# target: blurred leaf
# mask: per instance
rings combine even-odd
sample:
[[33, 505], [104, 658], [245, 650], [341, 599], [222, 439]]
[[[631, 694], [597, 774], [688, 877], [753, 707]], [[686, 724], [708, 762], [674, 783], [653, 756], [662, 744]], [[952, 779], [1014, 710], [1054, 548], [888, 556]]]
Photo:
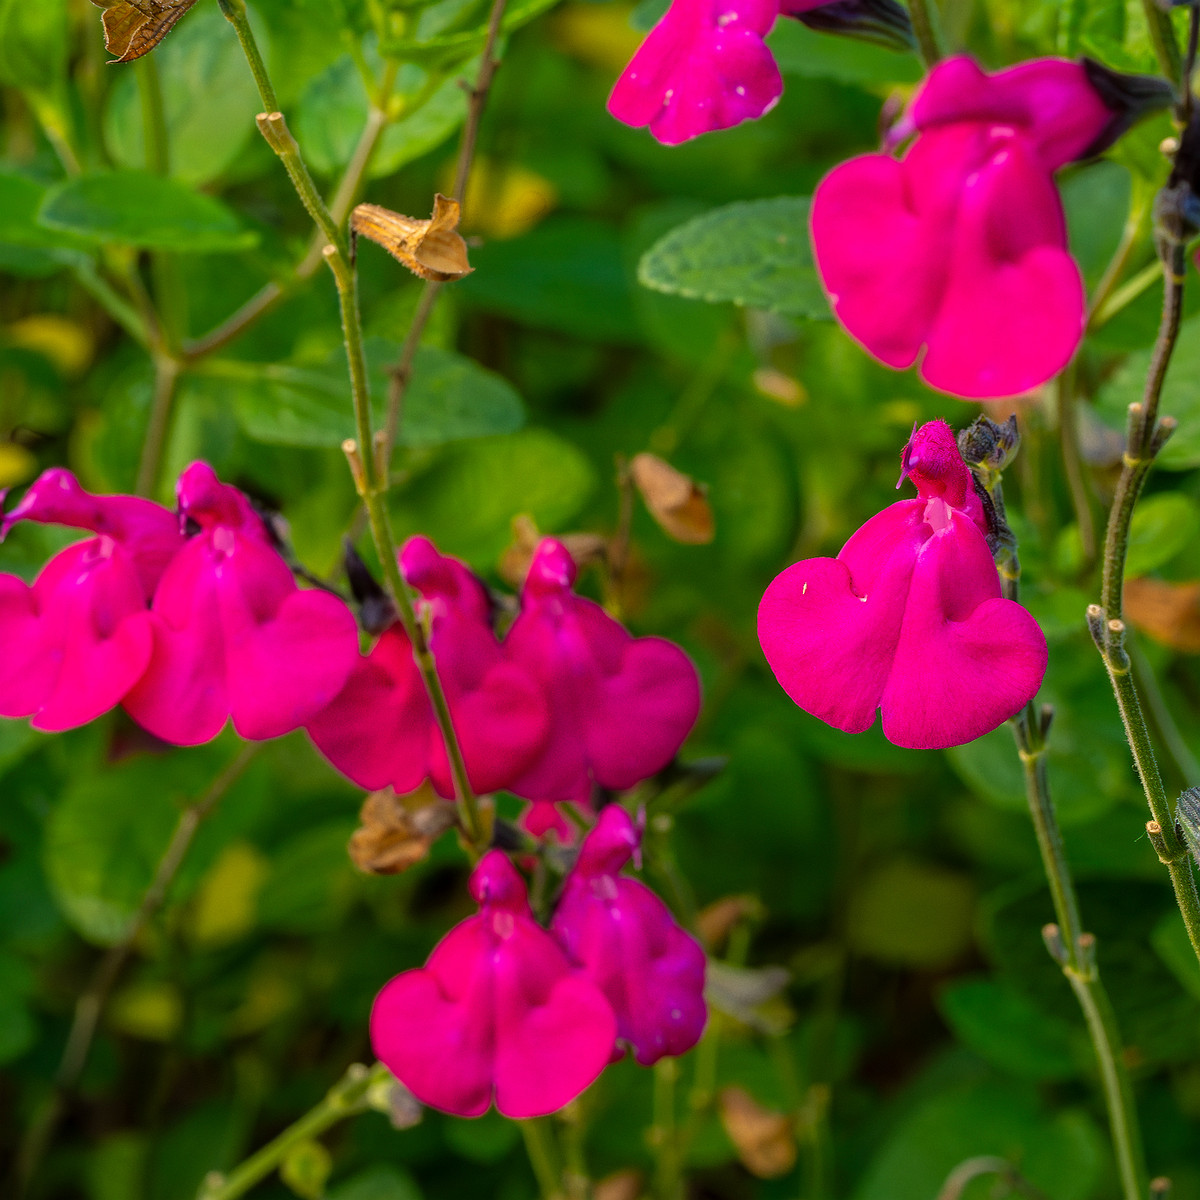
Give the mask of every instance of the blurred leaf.
[[1129, 210], [1132, 188], [1129, 170], [1117, 163], [1104, 160], [1088, 164], [1066, 173], [1060, 185], [1067, 222], [1071, 252], [1078, 263], [1089, 287], [1094, 286], [1105, 270], [1120, 241]]
[[141, 980], [124, 985], [112, 996], [106, 1011], [106, 1020], [109, 1025], [123, 1033], [144, 1040], [170, 1042], [179, 1030], [183, 1019], [184, 1001], [177, 986], [167, 980]]
[[304, 1140], [291, 1147], [280, 1167], [279, 1176], [295, 1194], [305, 1200], [323, 1200], [325, 1193], [325, 1185], [332, 1171], [332, 1158], [329, 1151], [319, 1142], [312, 1140]]
[[90, 1156], [87, 1168], [87, 1178], [89, 1186], [89, 1200], [142, 1200], [144, 1193], [143, 1185], [148, 1151], [148, 1138], [143, 1134], [127, 1131], [108, 1135], [99, 1142]]
[[444, 1134], [447, 1144], [458, 1154], [468, 1161], [482, 1164], [499, 1162], [508, 1156], [521, 1140], [520, 1128], [517, 1123], [500, 1115], [496, 1110], [492, 1109], [481, 1117], [469, 1120], [452, 1118], [446, 1122]]
[[895, 52], [854, 38], [821, 34], [807, 27], [797, 20], [778, 20], [767, 42], [783, 74], [835, 80], [842, 83], [865, 85], [917, 82], [921, 77], [920, 65], [914, 55]]
[[69, 25], [66, 0], [0, 0], [0, 82], [18, 87], [44, 92], [51, 90], [61, 79], [66, 69]]
[[[1194, 317], [1184, 323], [1169, 367], [1159, 410], [1161, 414], [1175, 417], [1179, 423], [1178, 429], [1167, 442], [1156, 460], [1159, 465], [1177, 470], [1200, 466], [1200, 318]], [[1097, 410], [1115, 427], [1123, 430], [1128, 404], [1141, 401], [1152, 352], [1148, 349], [1132, 353], [1099, 392]]]
[[640, 283], [656, 290], [711, 302], [731, 301], [737, 304], [795, 316], [826, 319], [830, 313], [814, 267], [808, 235], [808, 197], [781, 197], [733, 204], [695, 218], [663, 237], [642, 257], [638, 274]]
[[[213, 366], [211, 386], [231, 401], [240, 423], [250, 437], [262, 442], [290, 446], [339, 447], [344, 439], [356, 435], [355, 420], [344, 356], [340, 350], [327, 368], [298, 368], [285, 365], [224, 362]], [[522, 426], [525, 416], [520, 398], [506, 380], [465, 357], [436, 347], [424, 346], [417, 351], [411, 378], [405, 393], [398, 444], [413, 447], [431, 447], [450, 442], [510, 432]], [[382, 427], [387, 401], [387, 377], [382, 368], [398, 351], [378, 341], [369, 346], [375, 426]], [[235, 382], [231, 398], [227, 380]]]
[[[382, 53], [389, 57], [430, 66], [443, 66], [464, 60], [481, 51], [487, 37], [487, 20], [468, 31], [444, 34], [420, 39], [403, 38], [384, 41], [381, 46]], [[501, 23], [501, 34], [508, 34], [519, 28], [541, 13], [554, 6], [557, 0], [519, 0], [506, 7]]]
[[421, 1200], [421, 1193], [413, 1179], [407, 1173], [392, 1165], [378, 1164], [365, 1169], [347, 1181], [338, 1185], [331, 1190], [328, 1200]]
[[1038, 1080], [1072, 1078], [1080, 1072], [1072, 1051], [1070, 1026], [1043, 1014], [1021, 994], [992, 979], [978, 977], [956, 981], [942, 991], [939, 998], [941, 1012], [959, 1040], [1000, 1070], [1022, 1078]]
[[1177, 491], [1149, 496], [1138, 503], [1131, 520], [1125, 574], [1134, 577], [1147, 574], [1169, 561], [1195, 539], [1200, 530], [1200, 506], [1190, 497]]
[[345, 847], [355, 827], [353, 819], [327, 823], [296, 834], [271, 856], [271, 871], [259, 894], [259, 920], [264, 927], [296, 933], [305, 933], [334, 928], [350, 900], [355, 881]]
[[[256, 133], [254, 118], [262, 104], [238, 41], [217, 7], [204, 6], [155, 54], [161, 83], [164, 115], [169, 143], [170, 175], [191, 185], [206, 183], [226, 171]], [[141, 103], [134, 72], [122, 72], [112, 91], [105, 114], [105, 140], [117, 165], [136, 169], [147, 166]], [[269, 48], [261, 30], [255, 31], [269, 57]]]
[[1167, 912], [1154, 927], [1151, 934], [1151, 943], [1161, 959], [1190, 995], [1200, 1001], [1200, 966], [1180, 915], [1173, 910]]
[[111, 242], [143, 248], [193, 253], [241, 250], [252, 246], [257, 239], [222, 202], [169, 179], [141, 171], [117, 171], [74, 178], [49, 190], [37, 219], [43, 226], [101, 242]]
[[37, 1030], [28, 1002], [36, 989], [33, 974], [22, 960], [7, 953], [0, 952], [0, 1064], [11, 1062], [18, 1058], [35, 1043]]
[[885, 962], [928, 968], [946, 965], [965, 952], [972, 942], [974, 891], [969, 877], [931, 864], [900, 860], [884, 865], [858, 881], [852, 900], [847, 934], [855, 951]]
[[250, 843], [238, 841], [227, 844], [200, 883], [187, 916], [187, 932], [194, 943], [205, 947], [226, 944], [244, 936], [254, 928], [256, 922], [258, 893], [270, 869], [268, 861]]

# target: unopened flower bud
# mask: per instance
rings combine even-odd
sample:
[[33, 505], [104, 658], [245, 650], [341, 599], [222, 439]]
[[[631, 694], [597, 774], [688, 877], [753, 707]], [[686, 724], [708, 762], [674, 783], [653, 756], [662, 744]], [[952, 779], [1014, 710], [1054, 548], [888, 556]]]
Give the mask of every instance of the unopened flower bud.
[[1002, 471], [1015, 456], [1019, 447], [1020, 438], [1016, 415], [1012, 414], [1004, 423], [997, 423], [984, 416], [980, 416], [969, 426], [958, 433], [958, 445], [963, 458], [970, 466], [986, 466], [996, 471]]
[[352, 594], [359, 607], [359, 615], [362, 626], [369, 634], [379, 635], [396, 621], [397, 615], [393, 601], [382, 586], [373, 576], [348, 537], [343, 544], [343, 564]]
[[813, 30], [850, 37], [902, 52], [916, 49], [915, 37], [907, 10], [893, 0], [840, 0], [794, 12], [786, 0], [780, 8], [784, 15], [793, 16]]

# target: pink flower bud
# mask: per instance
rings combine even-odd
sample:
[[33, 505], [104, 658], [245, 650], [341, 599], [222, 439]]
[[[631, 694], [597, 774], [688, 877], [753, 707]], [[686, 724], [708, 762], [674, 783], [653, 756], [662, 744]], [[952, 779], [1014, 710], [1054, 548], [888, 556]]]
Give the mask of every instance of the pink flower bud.
[[998, 574], [985, 536], [979, 499], [966, 490], [969, 478], [965, 464], [953, 462], [954, 436], [946, 422], [934, 421], [917, 430], [904, 453], [905, 468], [922, 497], [890, 505], [854, 533], [836, 557], [798, 561], [770, 584], [759, 607], [758, 632], [767, 660], [785, 691], [800, 707], [837, 728], [854, 733], [868, 729], [880, 708], [886, 738], [908, 748], [942, 748], [973, 741], [1014, 715], [1037, 693], [1047, 664], [1046, 642], [1034, 619], [1019, 604], [1002, 598]]
[[603, 810], [593, 830], [585, 837], [575, 866], [568, 876], [550, 931], [603, 992], [616, 1013], [618, 1037], [632, 1044], [637, 1062], [648, 1066], [664, 1056], [683, 1054], [698, 1042], [707, 1019], [704, 991], [706, 958], [698, 942], [678, 926], [664, 903], [643, 883], [619, 874], [640, 843], [640, 835], [626, 811], [614, 803]]
[[532, 919], [522, 878], [502, 851], [488, 851], [471, 876], [471, 891], [481, 910], [452, 929], [434, 949], [425, 967], [407, 971], [392, 979], [377, 996], [371, 1015], [371, 1037], [376, 1055], [421, 1102], [460, 1116], [480, 1116], [492, 1102], [507, 1118], [522, 1119], [551, 1113], [573, 1100], [595, 1080], [609, 1060], [617, 1031], [612, 1009], [596, 986], [573, 968], [553, 938]]

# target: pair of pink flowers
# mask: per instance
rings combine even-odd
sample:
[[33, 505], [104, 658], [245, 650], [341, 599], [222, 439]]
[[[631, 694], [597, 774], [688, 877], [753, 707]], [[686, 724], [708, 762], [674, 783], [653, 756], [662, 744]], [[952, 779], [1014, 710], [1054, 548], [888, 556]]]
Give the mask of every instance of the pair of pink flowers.
[[55, 554], [30, 587], [14, 576], [0, 575], [0, 717], [31, 717], [34, 728], [55, 732], [89, 722], [119, 703], [148, 731], [169, 742], [189, 746], [211, 740], [230, 719], [242, 737], [264, 740], [300, 727], [337, 694], [358, 658], [357, 630], [351, 611], [333, 595], [299, 589], [259, 516], [239, 490], [221, 483], [207, 463], [195, 463], [178, 479], [178, 513], [134, 496], [90, 496], [67, 470], [46, 471], [0, 524], [0, 537], [24, 520], [83, 528], [97, 535]]
[[836, 558], [813, 558], [793, 564], [769, 585], [758, 611], [758, 632], [766, 658], [785, 691], [802, 709], [851, 734], [869, 729], [879, 708], [886, 738], [908, 748], [943, 748], [973, 741], [1016, 714], [1036, 695], [1047, 665], [1047, 645], [1039, 626], [1022, 606], [1002, 597], [999, 577], [988, 542], [986, 514], [948, 424], [934, 420], [915, 432], [902, 454], [903, 475], [917, 486], [918, 498], [894, 503], [853, 533]]
[[[520, 612], [502, 642], [495, 636], [492, 603], [482, 583], [460, 561], [440, 554], [426, 538], [411, 538], [400, 554], [401, 573], [419, 595], [432, 649], [473, 789], [482, 793], [506, 789], [534, 803], [525, 825], [538, 835], [552, 828], [565, 835], [569, 828], [554, 806], [563, 802], [589, 807], [595, 787], [624, 791], [669, 763], [693, 726], [700, 707], [699, 679], [685, 652], [658, 637], [635, 638], [597, 604], [573, 592], [577, 568], [563, 544], [545, 538], [537, 548], [521, 596]], [[411, 791], [427, 776], [442, 796], [454, 795], [445, 748], [406, 635], [398, 624], [385, 631], [369, 654], [356, 664], [340, 694], [307, 725], [313, 742], [336, 767], [362, 787]]]
[[501, 850], [486, 853], [471, 876], [470, 889], [481, 910], [447, 933], [424, 966], [395, 976], [378, 994], [371, 1016], [371, 1037], [377, 1057], [423, 1102], [461, 1116], [479, 1116], [494, 1102], [503, 1115], [520, 1120], [553, 1112], [577, 1097], [628, 1044], [640, 1064], [650, 1065], [665, 1055], [681, 1055], [699, 1040], [707, 1018], [704, 999], [705, 957], [700, 945], [677, 925], [663, 902], [641, 883], [620, 873], [639, 846], [640, 836], [627, 812], [610, 804], [585, 839], [547, 931], [533, 919], [522, 877]]

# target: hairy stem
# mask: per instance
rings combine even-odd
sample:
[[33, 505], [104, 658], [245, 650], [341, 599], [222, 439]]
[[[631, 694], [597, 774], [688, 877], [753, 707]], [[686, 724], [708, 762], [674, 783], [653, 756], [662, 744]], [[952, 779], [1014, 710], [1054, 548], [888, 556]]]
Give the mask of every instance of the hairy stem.
[[1024, 771], [1027, 799], [1058, 923], [1043, 930], [1048, 946], [1080, 1003], [1098, 1064], [1124, 1200], [1142, 1200], [1146, 1193], [1146, 1169], [1137, 1114], [1115, 1016], [1096, 967], [1096, 938], [1082, 929], [1077, 897], [1049, 788], [1045, 761], [1046, 735], [1051, 715], [1048, 709], [1037, 711], [1032, 703], [1014, 721], [1014, 731]]
[[339, 1122], [365, 1111], [369, 1106], [369, 1094], [375, 1086], [386, 1083], [391, 1076], [381, 1062], [369, 1067], [355, 1063], [321, 1101], [264, 1147], [227, 1174], [211, 1172], [201, 1186], [196, 1200], [236, 1200], [278, 1168], [295, 1145], [314, 1139]]

